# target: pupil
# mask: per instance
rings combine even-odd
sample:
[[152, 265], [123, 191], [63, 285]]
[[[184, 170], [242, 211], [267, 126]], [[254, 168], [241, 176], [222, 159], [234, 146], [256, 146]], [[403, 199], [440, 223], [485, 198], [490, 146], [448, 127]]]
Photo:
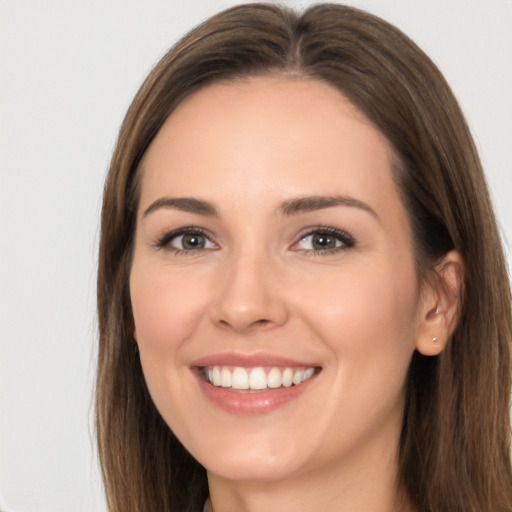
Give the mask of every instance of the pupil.
[[190, 235], [185, 235], [184, 234], [182, 244], [183, 242], [183, 247], [186, 249], [190, 249], [203, 248], [205, 244], [204, 239], [202, 236], [195, 234], [188, 234]]
[[328, 248], [328, 249], [336, 247], [335, 246], [335, 240], [332, 236], [323, 234], [313, 235], [313, 247], [316, 249], [324, 249]]

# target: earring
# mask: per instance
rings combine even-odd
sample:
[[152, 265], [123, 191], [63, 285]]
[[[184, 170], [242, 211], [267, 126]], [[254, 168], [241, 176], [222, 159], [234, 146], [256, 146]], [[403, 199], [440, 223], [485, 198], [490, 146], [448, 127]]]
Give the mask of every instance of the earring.
[[438, 339], [436, 335], [435, 337], [432, 338], [432, 342], [434, 342], [434, 344], [437, 340]]

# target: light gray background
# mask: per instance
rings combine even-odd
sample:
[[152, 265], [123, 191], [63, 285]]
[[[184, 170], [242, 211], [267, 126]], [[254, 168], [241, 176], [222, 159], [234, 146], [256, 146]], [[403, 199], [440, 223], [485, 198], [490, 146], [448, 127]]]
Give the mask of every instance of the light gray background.
[[[0, 284], [0, 509], [4, 512], [104, 512], [105, 508], [94, 446], [91, 416], [95, 350], [95, 272], [101, 187], [120, 123], [135, 91], [153, 64], [178, 37], [209, 15], [236, 2], [229, 1], [79, 0], [0, 0]], [[348, 3], [370, 10], [397, 25], [423, 47], [445, 73], [465, 111], [483, 159], [505, 237], [512, 241], [512, 179], [511, 175], [512, 111], [512, 0], [353, 0]], [[287, 1], [287, 5], [298, 6], [310, 3]]]

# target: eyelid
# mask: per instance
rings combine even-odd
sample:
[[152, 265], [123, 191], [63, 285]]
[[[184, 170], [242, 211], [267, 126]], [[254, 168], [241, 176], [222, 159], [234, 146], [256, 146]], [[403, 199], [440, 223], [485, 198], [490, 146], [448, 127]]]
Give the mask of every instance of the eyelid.
[[218, 248], [218, 245], [208, 231], [197, 226], [186, 226], [173, 230], [167, 231], [162, 235], [157, 237], [153, 244], [157, 249], [161, 249], [176, 253], [185, 253], [189, 254], [213, 250], [212, 248], [200, 248], [193, 250], [180, 249], [172, 246], [171, 241], [177, 237], [189, 234], [197, 234], [204, 237]]
[[[327, 255], [332, 254], [352, 248], [357, 244], [356, 239], [347, 231], [330, 226], [311, 226], [302, 230], [296, 237], [296, 241], [291, 245], [290, 250], [307, 254], [318, 254]], [[219, 248], [219, 244], [215, 241], [213, 236], [206, 230], [200, 227], [191, 225], [182, 227], [168, 231], [157, 237], [153, 244], [158, 249], [162, 249], [176, 254], [185, 253], [188, 255], [195, 254], [206, 251], [211, 251]], [[305, 238], [316, 234], [324, 234], [332, 236], [342, 243], [340, 246], [324, 250], [316, 249], [303, 249], [297, 247]], [[215, 248], [207, 247], [192, 249], [180, 249], [171, 245], [171, 241], [176, 238], [188, 234], [197, 234], [206, 238]]]
[[[326, 255], [330, 255], [353, 248], [357, 243], [356, 239], [349, 233], [347, 231], [329, 226], [316, 226], [312, 227], [309, 227], [301, 231], [297, 236], [297, 240], [292, 244], [291, 249], [298, 252], [300, 251], [305, 254]], [[315, 235], [316, 234], [325, 234], [334, 237], [341, 242], [340, 246], [333, 248], [324, 250], [314, 249], [308, 249], [294, 248], [307, 237]]]

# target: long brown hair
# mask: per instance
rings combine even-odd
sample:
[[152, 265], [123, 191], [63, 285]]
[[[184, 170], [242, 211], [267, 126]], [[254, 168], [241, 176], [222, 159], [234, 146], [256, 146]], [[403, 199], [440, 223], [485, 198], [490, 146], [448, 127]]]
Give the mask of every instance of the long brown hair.
[[401, 485], [416, 509], [423, 512], [495, 512], [512, 510], [509, 404], [510, 387], [511, 295], [501, 244], [481, 165], [466, 122], [446, 82], [431, 60], [405, 35], [381, 19], [351, 7], [327, 4], [314, 6], [300, 13], [276, 5], [254, 4], [231, 8], [207, 20], [177, 43], [154, 68], [135, 97], [122, 126], [104, 191], [98, 277], [99, 356], [96, 393], [96, 422], [100, 457], [110, 512], [183, 512], [200, 510], [207, 495], [206, 471], [182, 446], [158, 414], [147, 391], [133, 337], [133, 323], [128, 286], [141, 171], [139, 162], [165, 120], [185, 97], [210, 82], [264, 74], [291, 74], [325, 81], [344, 93], [386, 137], [394, 150], [396, 161], [393, 171], [414, 228], [416, 258], [420, 277], [430, 270], [449, 249], [456, 248], [465, 260], [465, 275], [458, 326], [442, 355], [430, 358], [414, 353], [408, 376], [406, 406], [399, 456]]

